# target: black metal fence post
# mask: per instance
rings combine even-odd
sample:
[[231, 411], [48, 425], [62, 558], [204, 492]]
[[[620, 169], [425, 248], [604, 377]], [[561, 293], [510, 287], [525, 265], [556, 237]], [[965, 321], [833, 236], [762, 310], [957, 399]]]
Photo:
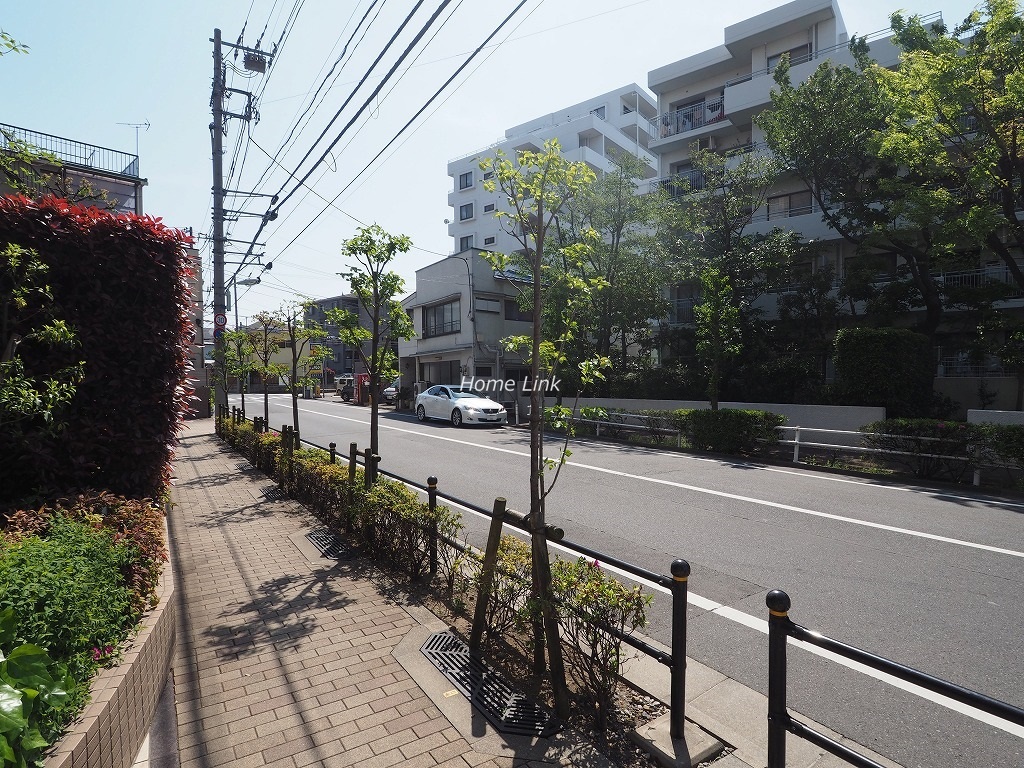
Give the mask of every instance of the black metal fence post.
[[677, 559], [672, 562], [670, 570], [673, 578], [672, 591], [672, 627], [671, 650], [672, 656], [670, 700], [670, 733], [673, 738], [682, 738], [684, 734], [685, 710], [686, 645], [687, 637], [687, 602], [688, 580], [691, 568], [687, 560]]
[[330, 463], [334, 465], [337, 461], [337, 451], [336, 453], [337, 444], [334, 442], [330, 442], [329, 447]]
[[294, 438], [294, 449], [297, 450], [301, 449], [301, 444], [299, 430], [294, 428], [293, 427], [292, 431]]
[[786, 736], [789, 719], [786, 703], [788, 626], [790, 622], [788, 615], [791, 603], [789, 596], [783, 590], [772, 590], [766, 597], [766, 604], [769, 610], [768, 629], [769, 650], [768, 655], [768, 768], [785, 768], [786, 754]]
[[438, 480], [436, 476], [428, 476], [427, 481], [428, 509], [430, 514], [429, 533], [429, 573], [431, 578], [435, 577], [438, 569], [438, 527], [435, 515], [437, 503], [437, 484]]

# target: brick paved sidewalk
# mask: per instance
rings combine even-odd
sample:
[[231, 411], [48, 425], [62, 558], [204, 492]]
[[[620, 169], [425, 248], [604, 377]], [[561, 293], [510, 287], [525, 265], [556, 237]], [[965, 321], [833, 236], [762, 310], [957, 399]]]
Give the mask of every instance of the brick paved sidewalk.
[[415, 615], [387, 597], [360, 569], [360, 563], [316, 558], [300, 548], [303, 532], [316, 523], [298, 503], [278, 497], [276, 485], [223, 445], [212, 433], [211, 419], [190, 422], [176, 453], [172, 512], [168, 520], [178, 577], [179, 623], [173, 679], [178, 727], [178, 750], [182, 768], [269, 766], [428, 766], [500, 768], [549, 762], [474, 749], [392, 654], [402, 639], [422, 626]]

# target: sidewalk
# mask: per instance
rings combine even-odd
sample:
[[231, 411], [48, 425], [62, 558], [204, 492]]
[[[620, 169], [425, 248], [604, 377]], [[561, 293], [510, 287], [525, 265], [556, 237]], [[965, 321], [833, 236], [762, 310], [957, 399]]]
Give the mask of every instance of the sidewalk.
[[177, 723], [177, 752], [181, 768], [272, 766], [428, 766], [496, 768], [557, 764], [581, 746], [564, 743], [558, 754], [545, 754], [545, 746], [485, 733], [476, 719], [465, 717], [469, 734], [481, 733], [471, 744], [434, 703], [456, 704], [443, 677], [433, 668], [417, 670], [417, 677], [428, 680], [429, 695], [400, 662], [415, 668], [420, 645], [429, 633], [447, 628], [426, 612], [399, 604], [400, 597], [386, 596], [357, 561], [324, 559], [303, 535], [317, 523], [297, 502], [281, 498], [276, 485], [215, 438], [212, 419], [189, 422], [176, 453], [172, 511], [168, 523], [173, 546], [180, 617], [172, 681]]
[[[176, 453], [172, 509], [168, 521], [178, 604], [177, 644], [172, 676], [135, 768], [300, 767], [309, 766], [536, 768], [553, 764], [605, 768], [610, 764], [576, 733], [563, 732], [550, 739], [498, 734], [419, 652], [427, 637], [448, 627], [424, 609], [408, 604], [359, 559], [327, 559], [305, 536], [318, 522], [298, 503], [283, 497], [275, 483], [216, 438], [212, 418], [188, 422]], [[715, 768], [758, 768], [765, 764], [766, 699], [738, 683], [691, 660], [688, 665], [687, 716], [705, 741], [713, 735], [733, 749], [715, 761]], [[627, 675], [634, 684], [667, 702], [667, 671], [643, 656], [631, 664]], [[830, 768], [846, 764], [791, 736], [789, 765], [798, 768]], [[670, 756], [700, 748], [687, 730], [688, 744], [661, 744]], [[663, 736], [645, 732], [644, 738], [657, 743], [667, 732]]]

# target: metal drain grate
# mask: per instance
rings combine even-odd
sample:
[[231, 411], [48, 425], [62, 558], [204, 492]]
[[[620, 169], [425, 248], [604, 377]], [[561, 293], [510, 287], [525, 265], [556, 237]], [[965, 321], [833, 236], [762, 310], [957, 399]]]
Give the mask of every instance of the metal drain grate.
[[350, 555], [350, 551], [346, 545], [328, 528], [321, 527], [314, 529], [306, 534], [306, 538], [319, 550], [324, 557], [334, 559], [341, 559], [346, 558]]
[[531, 736], [551, 736], [559, 730], [559, 724], [548, 710], [515, 691], [511, 685], [482, 661], [472, 656], [467, 645], [448, 631], [431, 635], [420, 649], [423, 655], [457, 687], [499, 732]]

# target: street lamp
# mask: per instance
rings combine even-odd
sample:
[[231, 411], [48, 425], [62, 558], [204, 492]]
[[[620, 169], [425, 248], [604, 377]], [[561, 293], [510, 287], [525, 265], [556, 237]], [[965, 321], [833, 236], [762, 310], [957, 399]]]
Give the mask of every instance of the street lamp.
[[260, 277], [255, 278], [247, 278], [239, 280], [232, 279], [233, 297], [235, 320], [234, 328], [238, 331], [239, 321], [237, 299], [237, 285], [250, 286], [255, 285], [260, 283]]

